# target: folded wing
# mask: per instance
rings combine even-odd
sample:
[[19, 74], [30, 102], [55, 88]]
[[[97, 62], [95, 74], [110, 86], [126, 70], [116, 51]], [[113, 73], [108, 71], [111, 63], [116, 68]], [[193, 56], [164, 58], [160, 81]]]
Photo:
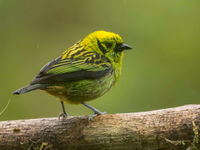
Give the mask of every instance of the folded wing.
[[52, 61], [43, 67], [40, 72], [34, 79], [30, 84], [32, 85], [35, 84], [49, 84], [67, 82], [76, 81], [86, 79], [97, 79], [102, 77], [106, 75], [107, 73], [112, 72], [112, 66], [109, 60], [104, 56], [99, 55], [98, 53], [79, 48], [78, 50], [70, 52], [70, 48], [68, 54], [64, 53], [63, 56], [59, 57], [56, 59]]

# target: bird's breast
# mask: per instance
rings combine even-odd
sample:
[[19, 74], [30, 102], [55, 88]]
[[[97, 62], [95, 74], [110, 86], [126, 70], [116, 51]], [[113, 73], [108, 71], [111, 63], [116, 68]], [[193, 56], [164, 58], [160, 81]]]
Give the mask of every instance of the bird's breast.
[[111, 71], [113, 72], [110, 72], [104, 76], [98, 79], [84, 80], [82, 80], [74, 82], [69, 82], [62, 85], [56, 86], [50, 86], [46, 91], [50, 94], [60, 98], [61, 100], [66, 101], [70, 103], [78, 103], [95, 99], [103, 95], [112, 87], [115, 82], [115, 72]]

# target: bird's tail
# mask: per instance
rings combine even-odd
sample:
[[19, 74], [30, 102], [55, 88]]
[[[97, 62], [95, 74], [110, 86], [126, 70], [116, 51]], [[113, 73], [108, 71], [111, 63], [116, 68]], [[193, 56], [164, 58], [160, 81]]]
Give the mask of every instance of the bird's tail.
[[14, 95], [18, 95], [23, 94], [29, 92], [33, 90], [40, 89], [47, 87], [47, 85], [43, 84], [33, 84], [35, 85], [30, 85], [23, 88], [17, 90], [13, 92]]

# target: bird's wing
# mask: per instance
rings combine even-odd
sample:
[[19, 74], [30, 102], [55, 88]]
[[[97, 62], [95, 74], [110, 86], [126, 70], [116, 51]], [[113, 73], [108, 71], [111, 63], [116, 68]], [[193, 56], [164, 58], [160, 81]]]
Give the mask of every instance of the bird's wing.
[[102, 56], [95, 52], [84, 50], [86, 49], [80, 49], [77, 51], [69, 53], [70, 51], [68, 53], [64, 53], [63, 56], [59, 57], [56, 59], [52, 61], [43, 67], [40, 72], [30, 84], [48, 84], [60, 82], [71, 81], [76, 81], [84, 79], [96, 79], [101, 77], [112, 71], [112, 66], [109, 60], [104, 56]]

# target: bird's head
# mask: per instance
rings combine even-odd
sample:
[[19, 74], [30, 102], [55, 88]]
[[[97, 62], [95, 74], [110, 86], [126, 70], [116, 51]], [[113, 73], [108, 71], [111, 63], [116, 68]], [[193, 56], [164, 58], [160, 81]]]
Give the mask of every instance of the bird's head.
[[115, 63], [121, 62], [122, 57], [123, 55], [123, 51], [125, 50], [132, 49], [129, 45], [125, 44], [122, 39], [119, 35], [111, 32], [103, 31], [97, 31], [90, 34], [83, 39], [80, 44], [86, 49], [95, 51], [99, 54], [103, 55], [108, 58], [111, 62], [117, 62]]

